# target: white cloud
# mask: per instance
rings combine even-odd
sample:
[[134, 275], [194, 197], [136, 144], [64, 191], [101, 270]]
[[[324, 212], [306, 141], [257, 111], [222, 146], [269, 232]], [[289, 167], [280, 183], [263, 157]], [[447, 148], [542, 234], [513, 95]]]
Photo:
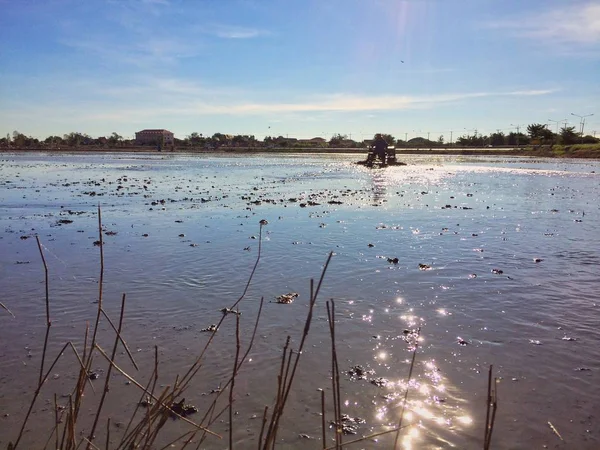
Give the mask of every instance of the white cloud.
[[576, 46], [591, 46], [600, 44], [600, 2], [589, 0], [585, 2], [568, 1], [566, 5], [522, 17], [501, 20], [488, 23], [486, 27], [507, 30], [516, 36], [527, 38], [552, 45], [558, 45], [571, 47]]
[[224, 39], [249, 39], [269, 35], [267, 31], [255, 28], [242, 27], [219, 24], [217, 25], [210, 25], [202, 27], [204, 32]]

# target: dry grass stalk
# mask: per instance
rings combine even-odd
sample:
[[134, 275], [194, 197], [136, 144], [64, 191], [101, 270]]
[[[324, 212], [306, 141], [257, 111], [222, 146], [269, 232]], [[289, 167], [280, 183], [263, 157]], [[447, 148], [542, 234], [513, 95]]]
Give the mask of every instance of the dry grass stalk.
[[494, 425], [497, 407], [497, 378], [492, 378], [493, 369], [493, 365], [490, 365], [488, 375], [488, 386], [487, 395], [486, 414], [486, 418], [483, 450], [489, 450], [491, 445], [491, 441]]
[[15, 316], [9, 308], [5, 306], [1, 301], [0, 303], [0, 307], [5, 310], [14, 318], [15, 318]]
[[417, 330], [414, 349], [413, 352], [407, 380], [407, 385], [405, 393], [402, 404], [402, 408], [401, 413], [398, 424], [395, 439], [394, 448], [398, 448], [399, 438], [402, 427], [403, 418], [407, 402], [409, 390], [410, 390], [410, 384], [415, 363], [419, 342], [421, 328], [419, 327]]
[[341, 406], [340, 385], [339, 370], [336, 347], [335, 332], [335, 303], [333, 299], [326, 303], [331, 342], [331, 367], [332, 389], [334, 408], [335, 438], [336, 445], [335, 446], [336, 449], [341, 449], [343, 445], [343, 438]]
[[[290, 337], [287, 337], [286, 344], [282, 358], [280, 373], [278, 377], [278, 389], [277, 398], [271, 416], [264, 439], [258, 442], [264, 450], [273, 449], [275, 446], [279, 423], [284, 411], [285, 406], [292, 386], [295, 375], [310, 328], [312, 321], [314, 307], [323, 282], [326, 271], [333, 256], [333, 252], [330, 252], [321, 273], [316, 289], [314, 289], [314, 283], [311, 279], [311, 297], [309, 301], [309, 309], [303, 332], [297, 352], [287, 351], [287, 347], [289, 343]], [[292, 366], [290, 365], [293, 352], [296, 356]], [[288, 367], [284, 374], [283, 369], [284, 365]], [[291, 366], [291, 373], [289, 370]]]

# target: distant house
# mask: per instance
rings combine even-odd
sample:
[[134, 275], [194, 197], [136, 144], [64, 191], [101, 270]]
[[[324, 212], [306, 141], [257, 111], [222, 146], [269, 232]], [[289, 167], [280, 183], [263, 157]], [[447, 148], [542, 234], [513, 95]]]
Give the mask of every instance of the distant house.
[[327, 142], [326, 139], [325, 139], [321, 137], [315, 137], [309, 140], [316, 144], [323, 144]]
[[174, 133], [164, 129], [146, 129], [135, 133], [136, 138], [135, 140], [137, 145], [157, 145], [170, 146], [174, 144]]

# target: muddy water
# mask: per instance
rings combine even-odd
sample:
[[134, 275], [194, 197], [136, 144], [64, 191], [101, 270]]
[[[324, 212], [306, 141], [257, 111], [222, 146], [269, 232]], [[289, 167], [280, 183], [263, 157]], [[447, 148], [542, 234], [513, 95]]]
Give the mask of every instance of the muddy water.
[[[599, 162], [506, 158], [406, 157], [407, 166], [372, 171], [352, 164], [352, 156], [311, 155], [234, 157], [108, 154], [100, 155], [0, 154], [0, 300], [16, 317], [0, 309], [0, 448], [15, 438], [37, 378], [44, 333], [44, 278], [35, 236], [39, 235], [49, 268], [52, 330], [49, 354], [54, 357], [66, 340], [81, 346], [86, 322], [95, 318], [99, 272], [97, 204], [101, 204], [105, 258], [104, 299], [106, 308], [116, 320], [122, 293], [127, 293], [124, 335], [141, 370], [137, 372], [122, 352], [118, 358], [126, 370], [143, 383], [153, 366], [155, 345], [161, 362], [161, 383], [166, 386], [188, 367], [209, 335], [202, 330], [221, 319], [219, 309], [231, 305], [241, 294], [257, 256], [260, 220], [264, 219], [261, 261], [241, 309], [242, 342], [247, 344], [261, 297], [266, 299], [254, 347], [236, 385], [235, 438], [239, 449], [256, 446], [263, 407], [273, 403], [281, 349], [288, 333], [297, 347], [306, 317], [310, 278], [318, 277], [329, 251], [334, 251], [279, 436], [282, 448], [321, 448], [320, 387], [327, 392], [328, 421], [331, 417], [330, 344], [324, 301], [334, 298], [343, 413], [363, 419], [356, 437], [390, 429], [398, 423], [417, 328], [421, 332], [401, 439], [402, 448], [482, 448], [488, 365], [499, 379], [499, 404], [493, 439], [494, 448], [600, 448], [600, 307]], [[235, 318], [231, 314], [217, 333], [215, 343], [185, 401], [203, 408], [230, 372], [235, 351]], [[76, 372], [73, 354], [66, 354], [54, 370], [36, 406], [24, 440], [25, 448], [43, 448], [53, 421], [53, 395], [64, 405]], [[119, 374], [113, 380], [106, 411], [113, 424], [126, 423], [140, 393]], [[106, 369], [99, 356], [94, 367], [100, 375], [81, 421], [84, 428], [101, 388]], [[394, 437], [383, 436], [363, 442], [363, 448], [391, 448]], [[175, 420], [166, 426], [164, 442], [190, 429]], [[113, 340], [107, 324], [101, 324], [100, 343], [109, 349]], [[276, 296], [293, 292], [300, 294], [292, 304], [276, 304]], [[227, 440], [209, 439], [202, 448], [228, 448]], [[227, 421], [218, 421], [214, 429], [226, 436]], [[116, 425], [110, 432], [115, 445], [123, 430]], [[366, 376], [351, 376], [349, 371], [360, 364]], [[564, 441], [547, 424], [551, 422]]]

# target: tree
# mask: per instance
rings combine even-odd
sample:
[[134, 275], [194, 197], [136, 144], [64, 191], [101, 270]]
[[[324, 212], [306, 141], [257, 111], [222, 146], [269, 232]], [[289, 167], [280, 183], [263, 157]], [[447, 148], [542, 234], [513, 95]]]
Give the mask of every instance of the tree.
[[381, 136], [382, 134], [383, 139], [387, 142], [389, 146], [392, 146], [396, 144], [396, 138], [390, 134], [386, 134], [382, 133]]
[[329, 142], [329, 146], [332, 147], [337, 147], [341, 146], [342, 141], [344, 141], [348, 137], [347, 135], [343, 135], [338, 133], [339, 134], [334, 134], [331, 138]]
[[491, 134], [490, 139], [490, 145], [495, 146], [501, 146], [505, 145], [505, 139], [506, 137], [503, 132], [499, 131]]
[[444, 144], [444, 136], [442, 135], [440, 135], [437, 140], [437, 144], [442, 145]]
[[546, 130], [547, 130], [546, 125], [540, 124], [530, 124], [527, 128], [528, 133], [532, 140], [536, 140], [540, 141], [540, 142], [544, 140], [544, 138], [548, 136]]
[[564, 126], [560, 131], [560, 135], [562, 144], [568, 145], [575, 144], [577, 141], [579, 136], [578, 135], [575, 130], [575, 127], [570, 127]]
[[111, 147], [116, 147], [122, 142], [123, 138], [122, 136], [115, 132], [114, 131], [108, 139], [108, 142]]

